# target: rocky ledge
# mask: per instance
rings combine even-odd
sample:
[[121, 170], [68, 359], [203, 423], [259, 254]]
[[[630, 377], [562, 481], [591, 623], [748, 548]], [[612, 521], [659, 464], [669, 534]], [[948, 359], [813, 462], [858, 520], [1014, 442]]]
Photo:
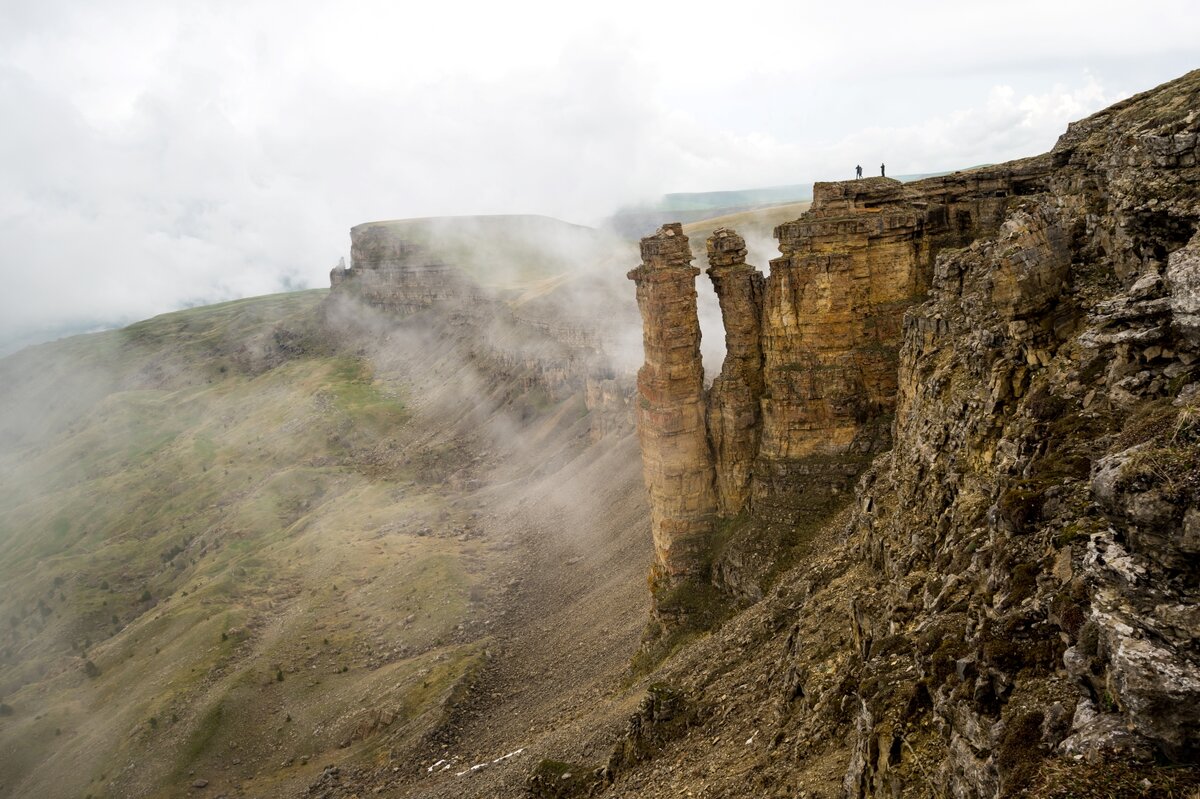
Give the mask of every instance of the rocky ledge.
[[[1200, 70], [1073, 124], [1046, 156], [907, 184], [881, 179], [817, 185], [811, 211], [777, 229], [781, 252], [765, 281], [744, 264], [736, 235], [718, 230], [710, 244], [711, 273], [721, 299], [730, 355], [707, 397], [697, 394], [698, 360], [692, 336], [691, 273], [681, 263], [672, 274], [669, 302], [643, 304], [649, 364], [672, 358], [663, 378], [687, 380], [687, 448], [648, 428], [641, 441], [647, 465], [673, 454], [675, 472], [692, 475], [682, 495], [650, 494], [654, 504], [701, 498], [696, 508], [721, 514], [706, 549], [689, 529], [695, 564], [674, 567], [746, 596], [754, 542], [775, 535], [772, 509], [840, 508], [837, 549], [810, 571], [803, 562], [764, 605], [778, 612], [762, 630], [740, 625], [748, 640], [792, 623], [785, 652], [761, 677], [775, 697], [759, 784], [787, 772], [774, 747], [790, 747], [800, 764], [816, 753], [833, 760], [848, 735], [843, 791], [851, 797], [948, 796], [1169, 795], [1164, 785], [1193, 785], [1200, 748], [1200, 192]], [[702, 667], [690, 684], [699, 693], [723, 672]], [[702, 442], [694, 426], [700, 402], [707, 408], [708, 440]], [[1121, 781], [1132, 773], [1146, 776], [1136, 789]], [[801, 530], [794, 514], [785, 529]]]

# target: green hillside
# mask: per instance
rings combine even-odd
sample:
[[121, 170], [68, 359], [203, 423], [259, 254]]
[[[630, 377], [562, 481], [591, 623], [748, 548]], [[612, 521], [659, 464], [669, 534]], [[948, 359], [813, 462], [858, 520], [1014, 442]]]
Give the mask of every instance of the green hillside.
[[[308, 758], [346, 744], [367, 748], [379, 708], [418, 734], [435, 724], [456, 682], [476, 668], [480, 646], [451, 640], [470, 606], [477, 580], [463, 565], [474, 545], [451, 536], [406, 534], [415, 528], [454, 525], [459, 519], [384, 442], [402, 432], [410, 415], [399, 388], [374, 378], [368, 362], [322, 349], [310, 321], [325, 291], [244, 300], [162, 316], [121, 330], [46, 345], [0, 361], [6, 397], [0, 469], [0, 698], [11, 712], [0, 724], [0, 746], [6, 766], [0, 793], [40, 796], [53, 783], [56, 795], [170, 794], [197, 779], [257, 784], [267, 765], [292, 764], [267, 779], [306, 781], [318, 764], [301, 765]], [[15, 394], [41, 402], [15, 410]]]

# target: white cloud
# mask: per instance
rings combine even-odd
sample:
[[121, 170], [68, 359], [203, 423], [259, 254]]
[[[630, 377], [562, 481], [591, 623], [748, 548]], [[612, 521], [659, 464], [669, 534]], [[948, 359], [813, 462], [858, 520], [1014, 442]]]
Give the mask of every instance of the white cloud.
[[670, 191], [730, 189], [848, 176], [855, 162], [871, 170], [886, 159], [891, 174], [937, 170], [1033, 154], [1048, 149], [1068, 121], [1186, 70], [1199, 25], [1184, 2], [1143, 3], [1136, 13], [1099, 3], [1017, 3], [998, 18], [989, 7], [938, 2], [921, 8], [869, 2], [849, 8], [752, 1], [710, 16], [690, 4], [437, 3], [433, 4], [274, 2], [196, 4], [121, 0], [100, 4], [66, 0], [0, 7], [0, 279], [0, 342], [32, 328], [138, 318], [189, 303], [267, 292], [301, 283], [323, 286], [329, 268], [347, 248], [347, 228], [367, 219], [467, 213], [542, 213], [587, 223], [623, 204]]

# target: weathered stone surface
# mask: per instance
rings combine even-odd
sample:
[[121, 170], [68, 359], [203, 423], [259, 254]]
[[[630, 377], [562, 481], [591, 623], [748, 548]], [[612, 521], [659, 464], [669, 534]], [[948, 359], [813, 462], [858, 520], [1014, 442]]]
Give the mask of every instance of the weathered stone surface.
[[[817, 186], [812, 211], [778, 229], [782, 250], [767, 279], [760, 327], [763, 364], [762, 426], [749, 514], [737, 521], [714, 561], [713, 575], [726, 591], [757, 604], [717, 631], [728, 657], [708, 670], [706, 660], [720, 647], [696, 647], [693, 688], [714, 706], [713, 737], [733, 726], [735, 694], [772, 682], [781, 697], [772, 707], [742, 701], [740, 725], [775, 734], [757, 762], [762, 781], [721, 795], [795, 795], [791, 774], [840, 757], [850, 797], [1067, 795], [1083, 784], [1102, 794], [1166, 793], [1177, 773], [1194, 782], [1200, 760], [1200, 374], [1195, 267], [1200, 211], [1200, 75], [1198, 71], [1074, 124], [1047, 156], [906, 184], [878, 179]], [[845, 479], [862, 473], [841, 523], [820, 530], [828, 551], [801, 550], [802, 565], [784, 574], [771, 591], [755, 591], [754, 574], [778, 565], [749, 545], [804, 526], [772, 524], [763, 509], [829, 502], [835, 472]], [[749, 646], [785, 652], [759, 670], [744, 661]], [[709, 257], [737, 263], [739, 245], [732, 239]], [[710, 391], [710, 419], [719, 418], [731, 398]], [[718, 452], [714, 463], [719, 487], [732, 460]], [[822, 701], [820, 678], [836, 670], [825, 690], [839, 701]], [[709, 426], [713, 441], [725, 443], [728, 428]], [[1110, 765], [1129, 780], [1108, 782]], [[731, 364], [749, 351], [739, 341]]]
[[708, 426], [715, 460], [719, 507], [722, 516], [733, 516], [743, 509], [749, 497], [752, 465], [757, 454], [761, 424], [760, 404], [764, 389], [761, 332], [764, 279], [760, 271], [745, 263], [746, 251], [744, 239], [732, 230], [722, 228], [715, 231], [706, 242], [709, 265], [707, 272], [719, 299], [725, 332], [726, 353], [721, 373], [713, 382], [709, 395]]
[[[1114, 523], [1119, 526], [1130, 549], [1167, 569], [1186, 572], [1200, 557], [1200, 539], [1195, 528], [1197, 507], [1178, 495], [1170, 484], [1145, 479], [1145, 471], [1172, 469], [1172, 464], [1155, 462], [1164, 456], [1148, 445], [1140, 445], [1102, 458], [1097, 461], [1091, 485], [1093, 496]], [[1190, 468], [1200, 468], [1200, 460], [1190, 464]]]
[[[708, 394], [706, 412], [710, 461], [696, 441], [687, 454], [698, 473], [714, 473], [719, 514], [730, 518], [745, 509], [753, 495], [759, 515], [771, 517], [770, 534], [753, 541], [731, 540], [713, 564], [718, 581], [741, 596], [758, 597], [758, 572], [792, 539], [798, 526], [812, 527], [840, 507], [837, 496], [846, 495], [869, 458], [891, 446], [891, 422], [896, 403], [898, 355], [904, 312], [928, 292], [936, 253], [995, 233], [1003, 267], [988, 275], [983, 300], [1002, 309], [1019, 325], [1021, 316], [1039, 313], [1057, 297], [1067, 263], [1064, 231], [1051, 221], [1028, 213], [1007, 218], [1004, 213], [1015, 200], [1044, 188], [1050, 160], [1041, 158], [909, 184], [882, 178], [815, 185], [813, 207], [798, 220], [777, 227], [781, 253], [767, 279], [745, 262], [745, 242], [733, 231], [719, 228], [707, 242], [709, 273], [722, 309], [727, 351], [721, 372]], [[695, 290], [681, 285], [670, 292], [671, 302], [640, 303], [647, 343], [655, 331], [680, 330], [674, 339], [679, 353], [686, 353], [695, 314]], [[666, 228], [642, 244], [682, 259], [679, 239]], [[654, 522], [661, 553], [672, 544], [671, 523]], [[648, 380], [642, 395], [653, 397], [662, 391]], [[678, 422], [687, 440], [693, 441], [691, 423]], [[687, 380], [699, 373], [699, 360], [688, 365]]]
[[1107, 670], [1108, 683], [1115, 698], [1121, 699], [1123, 713], [1146, 740], [1153, 741], [1169, 758], [1186, 761], [1194, 759], [1200, 738], [1200, 669], [1179, 651], [1177, 642], [1166, 636], [1147, 636], [1147, 625], [1139, 622], [1137, 611], [1122, 604], [1113, 593], [1103, 592], [1094, 598], [1094, 619], [1105, 637], [1104, 646], [1108, 656]]
[[1183, 247], [1170, 254], [1166, 275], [1167, 284], [1169, 289], [1171, 311], [1180, 333], [1195, 345], [1200, 346], [1200, 234], [1197, 234]]
[[[1200, 597], [1193, 522], [1197, 507], [1200, 428], [1195, 423], [1196, 341], [1190, 337], [1190, 249], [1200, 212], [1200, 173], [1192, 156], [1200, 72], [1071, 126], [1050, 157], [1051, 166], [1032, 193], [1022, 189], [995, 229], [967, 247], [936, 256], [928, 300], [905, 315], [897, 384], [895, 448], [865, 476], [852, 525], [862, 534], [862, 554], [881, 575], [881, 591], [859, 609], [858, 627], [900, 635], [937, 624], [936, 602], [914, 612], [909, 596], [914, 581], [942, 587], [955, 580], [968, 622], [963, 635], [914, 663], [927, 676], [932, 716], [950, 741], [913, 737], [913, 749], [942, 764], [942, 790], [953, 796], [991, 796], [1031, 789], [1039, 760], [1056, 753], [1088, 762], [1147, 762], [1155, 757], [1194, 763], [1200, 750], [1200, 663], [1193, 643], [1200, 632], [1197, 616], [1186, 611]], [[1059, 730], [1047, 740], [1021, 743], [1016, 731], [983, 741], [976, 731], [1032, 729], [1037, 714], [1053, 703], [1076, 707], [1071, 728], [1042, 719], [1039, 728]], [[886, 796], [880, 764], [858, 758], [848, 775], [853, 796]], [[864, 741], [885, 731], [877, 708], [859, 717]], [[953, 670], [938, 661], [948, 654], [967, 667]], [[877, 688], [863, 681], [864, 699]]]
[[351, 229], [351, 265], [349, 269], [335, 268], [331, 274], [331, 285], [352, 289], [363, 302], [393, 312], [408, 313], [442, 303], [468, 304], [483, 298], [477, 288], [459, 269], [430, 253], [427, 248], [410, 240], [403, 232], [386, 224], [368, 223]]
[[679, 224], [667, 224], [641, 242], [643, 263], [627, 275], [636, 282], [638, 306], [642, 315], [645, 361], [638, 373], [637, 420], [645, 480], [650, 495], [651, 523], [658, 564], [667, 580], [697, 573], [703, 567], [703, 554], [713, 534], [717, 507], [714, 466], [705, 426], [706, 410], [694, 281], [700, 270], [692, 266], [688, 241]]
[[[1013, 198], [1035, 191], [1044, 183], [1049, 160], [1042, 158], [907, 184], [884, 178], [815, 184], [812, 208], [799, 219], [776, 228], [782, 255], [773, 261], [766, 291], [763, 324], [765, 392], [756, 496], [765, 497], [793, 487], [798, 461], [815, 458], [866, 457], [890, 446], [888, 427], [895, 401], [897, 354], [904, 311], [925, 295], [931, 282], [935, 255], [945, 247], [960, 246], [997, 231]], [[994, 300], [1003, 304], [1030, 293], [1009, 283], [1029, 279], [1018, 271], [997, 277]], [[1032, 248], [1037, 242], [1017, 242], [1012, 246]], [[1024, 263], [1020, 252], [1013, 252], [1013, 263]]]
[[767, 397], [763, 404], [764, 426], [760, 456], [767, 464], [848, 451], [867, 416], [878, 415], [894, 394], [894, 356], [903, 309], [922, 291], [918, 240], [925, 224], [922, 212], [910, 203], [901, 183], [883, 177], [840, 184], [816, 184], [812, 208], [803, 218], [777, 228], [782, 256], [772, 261], [764, 312], [764, 348]]

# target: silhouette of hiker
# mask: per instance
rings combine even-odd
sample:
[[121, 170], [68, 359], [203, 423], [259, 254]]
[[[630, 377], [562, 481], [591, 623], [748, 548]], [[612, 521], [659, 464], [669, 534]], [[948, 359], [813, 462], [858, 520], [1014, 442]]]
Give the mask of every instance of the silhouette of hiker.
[[861, 165], [857, 165], [856, 168], [856, 179], [860, 179], [862, 177], [862, 173], [863, 171]]
[[885, 164], [881, 164], [881, 168], [880, 166], [881, 172], [881, 177], [885, 177], [886, 176], [885, 171]]

